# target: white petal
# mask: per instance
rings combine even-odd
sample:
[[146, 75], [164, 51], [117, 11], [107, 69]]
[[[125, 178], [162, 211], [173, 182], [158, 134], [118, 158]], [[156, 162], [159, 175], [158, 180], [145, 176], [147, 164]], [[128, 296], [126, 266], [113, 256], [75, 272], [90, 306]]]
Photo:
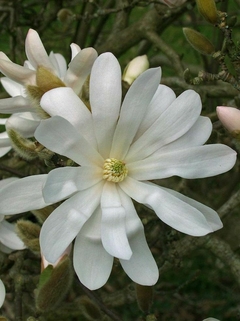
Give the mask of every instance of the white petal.
[[26, 39], [25, 44], [26, 56], [27, 54], [28, 59], [34, 68], [36, 69], [40, 66], [43, 66], [48, 69], [54, 72], [54, 68], [43, 45], [41, 40], [38, 34], [35, 30], [31, 29], [29, 29]]
[[14, 129], [20, 134], [25, 137], [33, 137], [34, 133], [36, 129], [40, 123], [40, 120], [37, 120], [29, 118], [29, 113], [23, 113], [19, 114], [15, 114], [9, 117], [9, 118], [6, 123], [6, 128], [9, 129]]
[[161, 115], [171, 104], [176, 98], [174, 91], [170, 88], [164, 85], [160, 84], [157, 89], [147, 109], [147, 112], [142, 122], [139, 127], [138, 131], [134, 139], [134, 141], [136, 140], [151, 126]]
[[24, 87], [16, 82], [6, 77], [2, 77], [1, 80], [1, 82], [4, 88], [8, 93], [9, 95], [13, 97], [17, 96], [22, 95], [23, 89]]
[[172, 190], [166, 188], [162, 188], [164, 189], [169, 193], [173, 195], [179, 199], [198, 209], [204, 216], [207, 221], [211, 226], [213, 230], [214, 231], [215, 231], [223, 227], [223, 225], [216, 211], [215, 211], [209, 207], [192, 199]]
[[7, 61], [3, 59], [0, 59], [0, 71], [7, 77], [8, 77], [14, 81], [15, 81], [22, 85], [29, 84], [35, 84], [35, 76], [36, 72], [34, 71], [14, 63], [10, 61]]
[[151, 156], [142, 161], [132, 163], [127, 165], [129, 171], [129, 175], [135, 179], [140, 180], [147, 180], [167, 178], [176, 175], [188, 179], [209, 177], [224, 173], [232, 168], [236, 161], [236, 152], [226, 145], [218, 144], [207, 145], [178, 150], [161, 154], [161, 150], [153, 156]]
[[200, 146], [204, 144], [208, 139], [211, 134], [212, 130], [212, 124], [209, 118], [207, 117], [200, 116], [188, 132], [187, 132], [182, 136], [176, 140], [164, 146], [158, 151], [156, 153], [164, 152], [182, 149], [196, 146]]
[[69, 65], [69, 67], [64, 78], [64, 82], [67, 86], [72, 88], [77, 95], [80, 93], [83, 85], [90, 73], [94, 62], [97, 57], [97, 53], [95, 49], [93, 48], [86, 48], [82, 50], [72, 59], [72, 60]]
[[11, 145], [11, 141], [9, 137], [7, 132], [5, 131], [6, 132], [1, 132], [0, 135], [0, 147], [4, 147], [5, 149], [5, 147], [9, 148]]
[[109, 157], [109, 154], [112, 142], [112, 138], [114, 133], [119, 113], [122, 95], [121, 72], [120, 66], [116, 58], [110, 53], [104, 53], [97, 58], [92, 69], [90, 80], [90, 101], [94, 125], [95, 135], [97, 139], [99, 153], [105, 158]]
[[144, 182], [140, 182], [128, 177], [119, 184], [126, 194], [127, 194], [138, 202], [141, 203], [146, 204], [152, 208], [160, 219], [167, 224], [177, 230], [184, 233], [194, 236], [202, 236], [214, 231], [202, 213], [197, 209], [193, 207], [189, 204], [183, 201], [169, 193], [165, 190], [156, 185]]
[[86, 190], [79, 192], [60, 205], [57, 209], [53, 211], [44, 223], [41, 230], [40, 237], [40, 244], [42, 252], [46, 259], [51, 263], [55, 263], [79, 232], [84, 224], [89, 218], [100, 203], [102, 184], [100, 183]]
[[[9, 147], [0, 147], [0, 157], [1, 157], [7, 154], [12, 148], [11, 146]], [[0, 144], [1, 146], [1, 142]]]
[[51, 171], [48, 175], [46, 182], [44, 186], [43, 191], [44, 198], [46, 202], [55, 203], [68, 197], [74, 193], [78, 191], [86, 189], [99, 182], [102, 178], [102, 170], [97, 167], [84, 166], [82, 167], [70, 167], [58, 168]]
[[119, 159], [124, 159], [124, 158], [141, 123], [146, 113], [148, 106], [158, 87], [160, 80], [161, 75], [160, 68], [153, 68], [155, 69], [150, 69], [141, 74], [133, 83], [127, 93], [124, 100], [121, 108], [120, 117], [115, 132], [111, 151], [110, 156]]
[[138, 216], [134, 207], [132, 201], [120, 188], [119, 192], [123, 206], [127, 209], [126, 222], [127, 234], [130, 245], [133, 252], [132, 257], [128, 260], [124, 260], [120, 259], [120, 262], [123, 268], [129, 277], [135, 282], [142, 285], [152, 285], [156, 283], [158, 279], [159, 275], [158, 268], [150, 250], [147, 244], [142, 223]]
[[83, 102], [79, 98], [73, 91], [71, 88], [65, 88], [61, 87], [49, 91], [45, 94], [43, 96], [40, 103], [42, 108], [51, 116], [60, 116], [66, 119], [75, 127], [77, 131], [81, 132], [87, 140], [91, 143], [96, 145], [96, 139], [93, 133], [92, 117], [90, 112]]
[[131, 257], [132, 253], [127, 237], [126, 232], [125, 218], [128, 210], [123, 207], [120, 200], [117, 188], [115, 183], [110, 182], [106, 182], [103, 189], [101, 201], [102, 219], [101, 226], [101, 230], [102, 242], [105, 249], [108, 253], [115, 257], [128, 260]]
[[70, 45], [71, 51], [71, 60], [73, 60], [76, 55], [81, 51], [81, 49], [77, 44], [73, 43]]
[[20, 179], [16, 177], [11, 177], [9, 178], [8, 178], [0, 180], [0, 189], [6, 186], [12, 182]]
[[1, 198], [0, 207], [0, 213], [6, 215], [10, 215], [25, 212], [31, 210], [43, 208], [47, 206], [43, 198], [42, 193], [43, 184], [44, 184], [47, 177], [47, 173], [42, 175], [35, 175], [23, 178], [16, 181], [11, 182], [5, 187], [0, 190], [0, 200]]
[[67, 66], [65, 58], [60, 54], [51, 52], [49, 56], [49, 58], [54, 67], [54, 68], [57, 72], [58, 77], [62, 79], [66, 73], [67, 69]]
[[102, 167], [104, 161], [100, 155], [87, 141], [68, 121], [61, 117], [56, 116], [46, 120], [42, 121], [35, 132], [35, 136], [38, 141], [49, 149], [61, 155], [68, 157], [77, 163], [77, 164], [89, 166], [93, 165], [97, 166]]
[[3, 304], [5, 299], [6, 292], [5, 287], [1, 279], [0, 280], [0, 308]]
[[11, 224], [5, 220], [0, 223], [0, 242], [2, 243], [9, 248], [13, 250], [21, 250], [25, 248], [25, 246], [21, 239], [17, 236], [16, 231], [15, 225], [13, 224]]
[[[198, 94], [192, 90], [187, 90], [178, 97], [174, 101], [156, 121], [138, 140], [133, 143], [125, 160], [127, 162], [143, 159], [150, 155], [163, 146], [177, 139], [186, 133], [194, 124], [197, 120], [200, 114], [201, 110], [201, 102], [200, 98]], [[159, 100], [159, 105], [161, 102]]]
[[101, 221], [101, 212], [99, 207], [95, 212], [82, 228], [75, 241], [73, 257], [73, 262], [74, 268], [79, 279], [85, 286], [91, 290], [95, 290], [103, 286], [107, 281], [110, 275], [112, 267], [113, 262], [113, 258], [104, 248], [101, 241], [100, 227]]
[[15, 96], [17, 97], [1, 99], [0, 102], [0, 112], [3, 113], [17, 113], [24, 112], [33, 111], [33, 107], [28, 99], [21, 96]]

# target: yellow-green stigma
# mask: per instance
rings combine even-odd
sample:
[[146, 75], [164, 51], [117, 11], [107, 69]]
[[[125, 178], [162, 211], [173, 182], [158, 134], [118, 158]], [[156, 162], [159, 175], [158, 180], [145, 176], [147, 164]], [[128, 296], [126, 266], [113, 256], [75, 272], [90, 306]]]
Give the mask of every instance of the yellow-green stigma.
[[109, 158], [105, 160], [103, 168], [103, 179], [105, 179], [108, 181], [114, 182], [115, 183], [123, 181], [126, 176], [127, 176], [128, 170], [124, 162], [120, 160], [114, 159], [116, 158]]

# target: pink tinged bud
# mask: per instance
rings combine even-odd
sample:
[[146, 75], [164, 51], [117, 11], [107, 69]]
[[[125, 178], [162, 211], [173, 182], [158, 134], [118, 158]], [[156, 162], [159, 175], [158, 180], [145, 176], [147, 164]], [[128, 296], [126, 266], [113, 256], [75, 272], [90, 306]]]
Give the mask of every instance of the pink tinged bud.
[[233, 134], [239, 132], [240, 130], [240, 110], [237, 109], [237, 108], [221, 106], [218, 106], [217, 109], [217, 114], [219, 119], [223, 125], [229, 132]]
[[129, 62], [124, 71], [122, 79], [130, 85], [133, 83], [133, 82], [138, 76], [149, 68], [149, 63], [148, 59], [146, 55], [142, 55], [135, 58]]
[[177, 7], [181, 5], [187, 1], [185, 0], [160, 0], [160, 2], [166, 5], [171, 8]]

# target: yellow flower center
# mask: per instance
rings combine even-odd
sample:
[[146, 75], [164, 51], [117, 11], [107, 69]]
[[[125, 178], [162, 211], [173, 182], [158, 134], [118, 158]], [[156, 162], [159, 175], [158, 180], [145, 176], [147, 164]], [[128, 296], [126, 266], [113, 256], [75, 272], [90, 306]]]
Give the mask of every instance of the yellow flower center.
[[119, 182], [123, 181], [126, 176], [127, 176], [128, 170], [124, 162], [116, 159], [114, 158], [109, 158], [105, 160], [103, 168], [103, 179], [106, 179], [107, 181], [111, 181], [116, 183]]

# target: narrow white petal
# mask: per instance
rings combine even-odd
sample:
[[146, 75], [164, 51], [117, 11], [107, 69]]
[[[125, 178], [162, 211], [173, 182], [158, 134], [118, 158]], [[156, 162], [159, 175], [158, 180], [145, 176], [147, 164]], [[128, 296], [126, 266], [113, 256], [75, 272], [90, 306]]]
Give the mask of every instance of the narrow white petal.
[[101, 211], [99, 207], [95, 212], [82, 228], [75, 241], [73, 257], [73, 262], [74, 268], [79, 279], [85, 286], [91, 290], [95, 290], [103, 286], [107, 281], [110, 275], [112, 268], [113, 262], [113, 258], [104, 248], [101, 241], [101, 234], [100, 230], [101, 218]]
[[127, 209], [126, 222], [127, 234], [130, 245], [133, 252], [132, 257], [128, 260], [124, 260], [120, 259], [120, 262], [123, 268], [129, 277], [135, 282], [142, 285], [152, 285], [156, 283], [158, 279], [159, 275], [158, 268], [150, 250], [147, 244], [142, 223], [134, 207], [131, 199], [124, 192], [119, 189], [119, 193], [121, 198], [122, 203], [125, 209]]
[[0, 100], [0, 112], [3, 113], [16, 113], [33, 111], [33, 107], [28, 99], [21, 96], [17, 96], [15, 97], [9, 98], [5, 98]]
[[33, 137], [36, 129], [40, 123], [40, 120], [34, 119], [29, 118], [29, 113], [21, 113], [19, 114], [15, 114], [9, 117], [9, 118], [6, 123], [6, 128], [9, 129], [11, 129], [10, 128], [15, 130], [20, 134], [25, 137]]
[[127, 214], [126, 209], [122, 206], [120, 198], [118, 192], [116, 184], [111, 182], [105, 182], [102, 194], [101, 203], [102, 216], [101, 229], [102, 242], [105, 249], [108, 253], [115, 257], [128, 260], [132, 256], [132, 251], [129, 244], [126, 232], [126, 223], [125, 219]]
[[[7, 154], [12, 148], [11, 146], [8, 147], [0, 147], [0, 157], [1, 157]], [[1, 146], [1, 142], [0, 141], [0, 146]]]
[[29, 84], [35, 84], [35, 76], [36, 72], [34, 71], [14, 63], [10, 61], [7, 61], [3, 59], [0, 59], [0, 71], [7, 77], [8, 77], [14, 81], [15, 81], [22, 85]]
[[171, 104], [176, 98], [174, 91], [170, 88], [164, 85], [160, 84], [157, 89], [147, 109], [147, 112], [142, 122], [139, 127], [138, 131], [134, 139], [134, 141], [138, 139], [161, 115]]
[[164, 189], [169, 193], [173, 195], [179, 199], [185, 202], [198, 209], [204, 216], [207, 221], [211, 226], [213, 230], [214, 231], [215, 231], [223, 227], [223, 225], [219, 217], [218, 213], [209, 207], [192, 199], [172, 190], [166, 188], [162, 188]]
[[99, 182], [102, 178], [102, 171], [99, 167], [83, 166], [81, 167], [70, 167], [58, 168], [51, 171], [48, 175], [46, 182], [44, 186], [43, 191], [44, 198], [46, 202], [55, 203], [68, 197], [78, 191], [86, 189], [94, 185]]
[[199, 210], [169, 193], [165, 190], [156, 185], [145, 182], [140, 182], [128, 177], [119, 184], [123, 191], [138, 202], [145, 204], [151, 207], [162, 221], [177, 230], [184, 233], [194, 236], [202, 236], [214, 231], [204, 216]]
[[21, 250], [25, 248], [25, 246], [21, 239], [17, 236], [16, 231], [15, 225], [10, 223], [5, 220], [3, 220], [0, 224], [0, 242], [9, 248], [13, 250]]
[[105, 158], [109, 157], [109, 153], [111, 146], [113, 136], [119, 114], [122, 95], [121, 72], [120, 66], [117, 59], [110, 53], [104, 53], [97, 58], [92, 69], [90, 80], [90, 101], [94, 125], [95, 134], [97, 139], [99, 152]]
[[98, 54], [94, 48], [86, 48], [80, 51], [79, 51], [77, 55], [73, 58], [69, 65], [69, 67], [64, 78], [64, 81], [66, 85], [72, 88], [77, 95], [80, 93], [83, 85], [90, 73], [94, 62], [96, 59]]
[[127, 93], [124, 100], [121, 108], [120, 117], [115, 132], [111, 151], [110, 156], [119, 159], [123, 159], [128, 151], [128, 150], [147, 111], [147, 108], [157, 89], [159, 84], [161, 75], [160, 68], [153, 68], [155, 69], [150, 69], [141, 74], [133, 83]]
[[62, 79], [66, 73], [67, 69], [67, 66], [65, 58], [60, 54], [59, 53], [55, 53], [51, 52], [49, 56], [49, 58], [54, 67], [54, 68], [57, 72], [57, 75]]
[[187, 132], [182, 136], [176, 140], [164, 146], [159, 150], [155, 153], [158, 153], [183, 149], [196, 146], [201, 146], [207, 141], [211, 134], [212, 130], [212, 124], [209, 118], [207, 117], [200, 116], [188, 132]]
[[44, 223], [41, 230], [40, 237], [40, 244], [42, 252], [46, 259], [51, 263], [55, 263], [79, 232], [84, 224], [90, 217], [99, 204], [101, 195], [102, 185], [101, 183], [86, 190], [79, 192], [60, 205], [57, 209], [53, 211]]
[[61, 155], [68, 157], [77, 163], [77, 164], [89, 166], [94, 165], [102, 167], [104, 160], [100, 155], [78, 131], [65, 119], [59, 116], [55, 116], [47, 120], [42, 121], [35, 132], [35, 136], [38, 141], [49, 149]]
[[41, 40], [38, 34], [35, 30], [31, 29], [29, 29], [26, 39], [25, 44], [26, 56], [27, 54], [28, 59], [34, 68], [36, 69], [40, 66], [45, 66], [43, 67], [50, 69], [48, 70], [54, 71], [54, 68], [43, 45]]
[[93, 126], [91, 113], [85, 105], [73, 91], [71, 88], [66, 88], [62, 87], [51, 90], [44, 94], [42, 98], [40, 103], [42, 108], [51, 116], [60, 116], [66, 119], [74, 126], [77, 131], [81, 132], [88, 141], [92, 144], [96, 144], [96, 139], [93, 133]]
[[178, 150], [161, 154], [161, 150], [153, 156], [151, 156], [141, 161], [133, 163], [127, 165], [129, 171], [129, 175], [135, 179], [140, 180], [145, 180], [160, 179], [170, 177], [174, 175], [189, 179], [196, 178], [202, 178], [209, 177], [224, 173], [232, 168], [236, 161], [236, 152], [226, 145], [218, 144], [207, 145]]
[[42, 191], [43, 185], [47, 177], [47, 173], [42, 175], [35, 175], [27, 177], [14, 181], [10, 183], [5, 187], [0, 190], [0, 200], [1, 198], [0, 207], [0, 213], [4, 215], [10, 215], [25, 212], [31, 210], [43, 208], [47, 206], [43, 198]]
[[13, 97], [17, 96], [22, 95], [23, 89], [24, 87], [18, 83], [6, 77], [3, 77], [0, 79], [2, 84], [4, 88], [8, 93], [9, 95]]
[[[192, 127], [199, 117], [201, 110], [201, 102], [200, 98], [198, 94], [192, 90], [187, 90], [178, 97], [174, 101], [147, 131], [136, 141], [132, 145], [126, 158], [126, 162], [135, 161], [137, 156], [138, 160], [143, 159], [150, 155], [163, 146], [177, 139], [183, 135]], [[159, 100], [159, 105], [161, 102]]]
[[76, 55], [81, 51], [81, 49], [77, 44], [73, 43], [70, 45], [71, 51], [71, 60], [73, 60]]
[[1, 279], [0, 280], [0, 308], [3, 304], [5, 299], [6, 292], [5, 287]]

